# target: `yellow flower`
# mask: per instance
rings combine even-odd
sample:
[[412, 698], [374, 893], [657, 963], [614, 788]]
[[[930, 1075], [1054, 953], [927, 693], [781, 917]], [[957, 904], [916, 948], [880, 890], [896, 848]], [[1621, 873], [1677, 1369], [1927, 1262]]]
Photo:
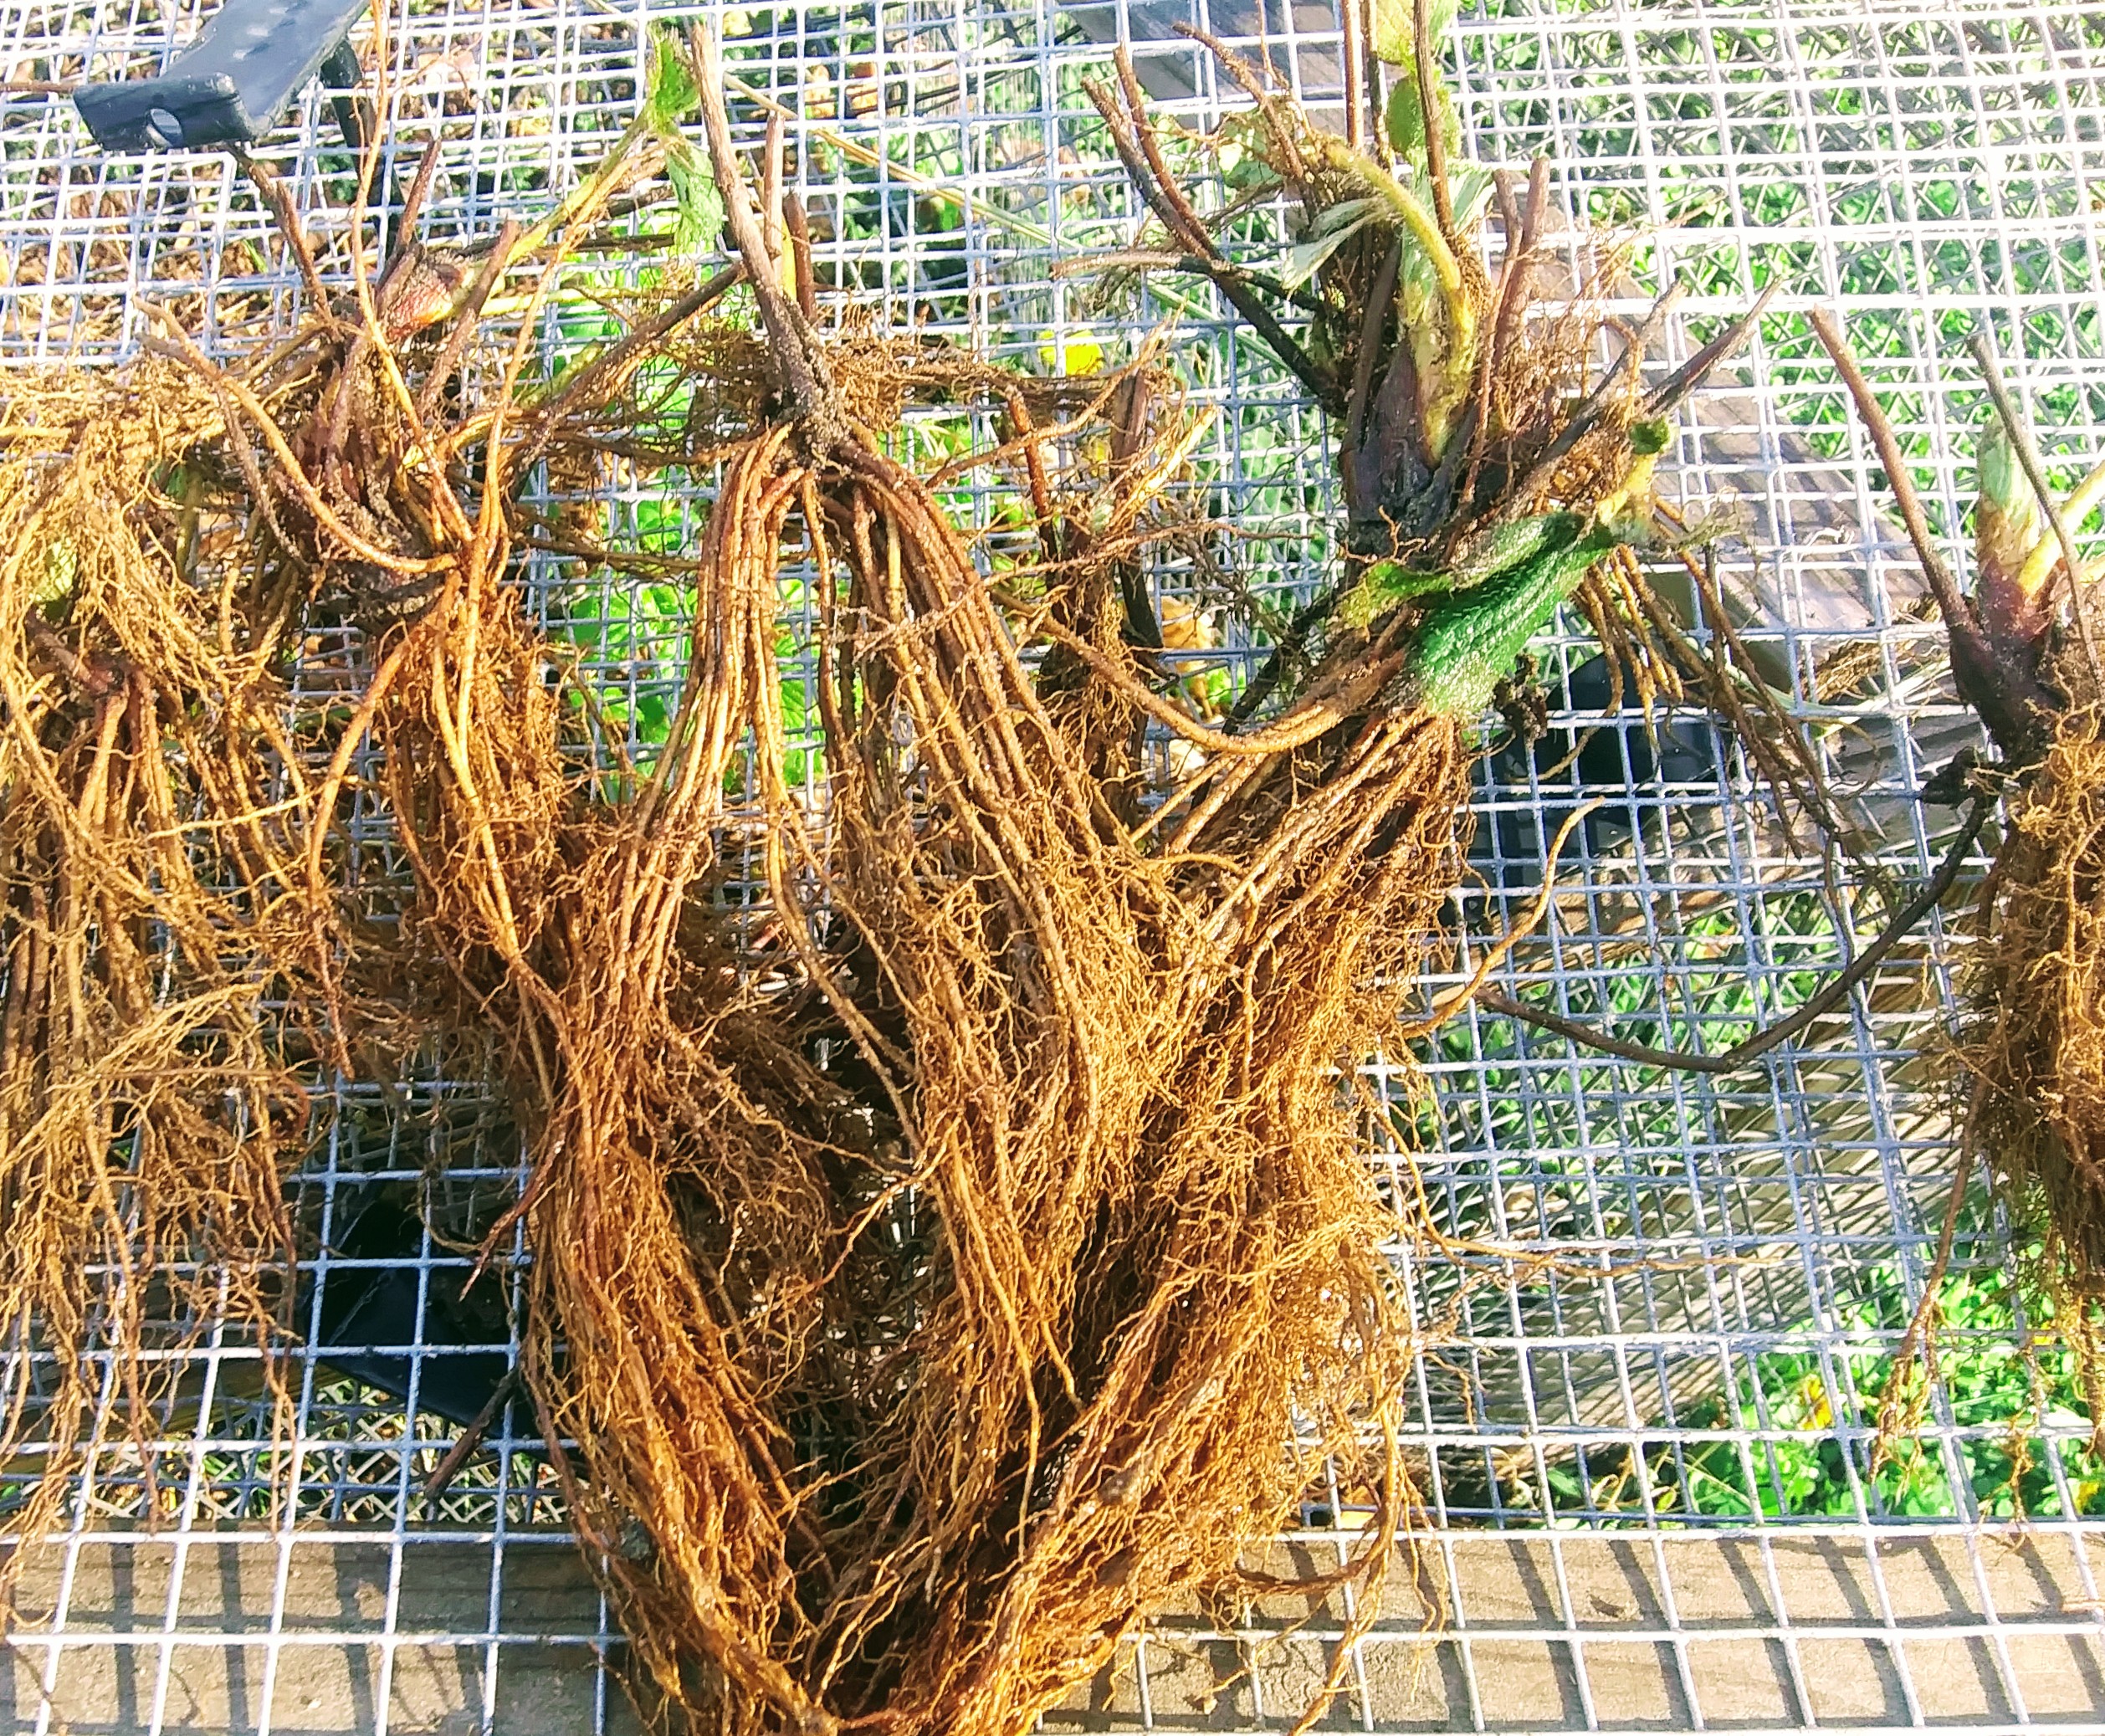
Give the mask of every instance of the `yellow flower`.
[[1090, 376], [1099, 371], [1105, 359], [1102, 346], [1093, 336], [1085, 332], [1068, 335], [1063, 340], [1049, 333], [1039, 341], [1037, 354], [1042, 365], [1049, 371], [1071, 376]]

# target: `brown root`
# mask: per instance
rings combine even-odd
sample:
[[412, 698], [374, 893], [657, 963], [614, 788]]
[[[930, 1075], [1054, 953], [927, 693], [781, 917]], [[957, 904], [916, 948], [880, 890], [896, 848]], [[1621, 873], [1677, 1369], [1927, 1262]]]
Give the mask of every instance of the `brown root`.
[[[419, 351], [382, 304], [362, 327], [320, 320], [279, 351], [228, 370], [167, 342], [251, 584], [179, 584], [138, 515], [166, 438], [64, 471], [132, 515], [79, 559], [129, 586], [105, 635], [81, 580], [57, 652], [20, 591], [45, 530], [100, 523], [85, 495], [10, 540], [8, 778], [8, 1052], [33, 1058], [20, 1102], [10, 1067], [0, 1177], [49, 1215], [38, 1247], [161, 1257], [182, 1237], [226, 1242], [214, 1278], [278, 1234], [285, 1068], [444, 1043], [498, 1054], [534, 1170], [518, 1207], [532, 1259], [525, 1370], [586, 1554], [622, 1610], [642, 1702], [662, 1723], [733, 1732], [1022, 1733], [1175, 1593], [1255, 1585], [1243, 1554], [1334, 1467], [1366, 1526], [1348, 1564], [1316, 1588], [1357, 1593], [1309, 1721], [1341, 1686], [1417, 1503], [1397, 1442], [1413, 1336], [1391, 1257], [1426, 1232], [1417, 1201], [1380, 1198], [1365, 1160], [1359, 1068], [1391, 1045], [1460, 862], [1471, 760], [1462, 719], [1418, 709], [1405, 675], [1421, 606], [1401, 602], [1303, 648], [1254, 728], [1196, 717], [1165, 663], [1140, 559], [1196, 433], [1144, 369], [1064, 398], [922, 347], [816, 333], [766, 253], [715, 112], [717, 168], [771, 340], [694, 322], [699, 287], [541, 398], [519, 387], [533, 319], [481, 355], [485, 401], [453, 413], [443, 391], [482, 325]], [[1519, 513], [1642, 499], [1633, 369], [1578, 397], [1594, 325], [1511, 322], [1472, 257], [1454, 268], [1444, 387], [1419, 381], [1406, 304], [1377, 305], [1359, 401], [1362, 557], [1447, 561]], [[665, 744], [642, 766], [594, 755], [589, 710], [510, 583], [531, 545], [692, 586], [684, 687]], [[1042, 560], [1022, 596], [996, 592], [928, 480], [886, 453], [909, 392], [1001, 404]], [[640, 474], [714, 464], [720, 486], [698, 546], [674, 556], [597, 549], [581, 514], [530, 514], [514, 482], [534, 460], [584, 492], [610, 453]], [[824, 776], [791, 777], [779, 617], [788, 563], [812, 573]], [[344, 702], [284, 741], [271, 734], [294, 604], [346, 632]], [[77, 1370], [90, 1308], [138, 1288], [0, 1267], [8, 1330], [56, 1332]], [[140, 1248], [102, 1155], [145, 1129], [169, 1152]], [[1110, 457], [1083, 488], [1054, 486], [1046, 453], [1104, 422]], [[1129, 90], [1128, 138], [1175, 226], [1188, 216]], [[134, 722], [105, 641], [170, 692]], [[676, 372], [700, 398], [673, 429], [634, 383]], [[53, 1432], [78, 1441], [95, 1395], [76, 1372]], [[55, 867], [103, 901], [93, 909], [38, 904]], [[146, 1044], [166, 1088], [134, 1086], [114, 1033]], [[1181, 752], [1173, 789], [1144, 771], [1162, 730]], [[1309, 172], [1311, 199], [1360, 184], [1334, 161]], [[64, 999], [85, 979], [118, 1016], [79, 1017]], [[264, 1279], [237, 1275], [236, 1308], [267, 1314]], [[294, 1009], [282, 1031], [260, 1019], [265, 981]], [[170, 638], [144, 658], [124, 636], [139, 619]], [[143, 1333], [128, 1316], [112, 1332], [135, 1369]], [[1338, 270], [1381, 269], [1375, 236]], [[1287, 156], [1318, 145], [1276, 117]], [[182, 873], [148, 857], [186, 837]]]
[[[561, 1059], [527, 1217], [541, 1297], [532, 1368], [552, 1429], [578, 1446], [569, 1477], [586, 1536], [660, 1698], [724, 1728], [826, 1728], [865, 1718], [906, 1731], [1023, 1730], [1179, 1586], [1234, 1584], [1239, 1551], [1273, 1527], [1329, 1456], [1376, 1445], [1372, 1528], [1350, 1576], [1373, 1590], [1414, 1499], [1394, 1443], [1410, 1340], [1381, 1248], [1406, 1226], [1376, 1201], [1359, 1151], [1350, 1073], [1388, 1034], [1451, 878], [1467, 762], [1447, 720], [1365, 715], [1271, 758], [1237, 761], [1229, 799], [1195, 810], [1169, 849], [1121, 829], [1093, 797], [1085, 759], [1105, 708], [1047, 705], [950, 522], [914, 477], [859, 442], [822, 464], [798, 458], [777, 428], [735, 455], [699, 554], [696, 663], [671, 750], [629, 810], [605, 817], [520, 1001]], [[773, 627], [777, 565], [793, 507], [805, 545], [841, 582], [824, 637], [832, 827], [816, 830], [785, 778]], [[723, 773], [741, 741], [754, 753], [776, 943], [735, 978], [694, 924], [729, 832]]]
[[[79, 376], [10, 382], [0, 467], [0, 1462], [40, 1441], [40, 1479], [8, 1529], [27, 1538], [47, 1529], [85, 1441], [128, 1437], [151, 1483], [156, 1418], [177, 1400], [184, 1349], [217, 1321], [229, 1326], [228, 1345], [275, 1354], [291, 1244], [280, 1175], [305, 1145], [306, 1109], [266, 1003], [276, 990], [267, 962], [287, 947], [289, 838], [278, 776], [286, 760], [286, 694], [274, 673], [284, 648], [286, 599], [225, 546], [234, 534], [205, 471], [179, 461], [223, 433], [202, 383], [156, 363], [121, 381]], [[8, 1551], [0, 1590], [22, 1559]]]
[[2043, 761], [2009, 800], [2009, 827], [1984, 898], [1985, 941], [1966, 987], [1980, 1015], [1964, 1052], [1981, 1084], [1971, 1137], [2024, 1226], [2041, 1240], [2035, 1277], [2054, 1305], [2053, 1330], [2073, 1348], [2097, 1427], [2105, 1431], [2105, 714], [2093, 702], [2060, 717]]

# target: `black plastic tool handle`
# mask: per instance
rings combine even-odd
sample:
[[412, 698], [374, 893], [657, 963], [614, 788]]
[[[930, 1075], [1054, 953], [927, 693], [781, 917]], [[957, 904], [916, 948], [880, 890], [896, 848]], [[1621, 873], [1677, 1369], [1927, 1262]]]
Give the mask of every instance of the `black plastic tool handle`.
[[[100, 146], [110, 151], [140, 151], [160, 147], [198, 149], [252, 142], [272, 127], [310, 78], [319, 73], [331, 89], [349, 90], [357, 84], [361, 67], [347, 38], [350, 27], [364, 11], [368, 0], [228, 0], [197, 38], [154, 78], [84, 85], [74, 95], [76, 107]], [[349, 136], [356, 129], [348, 102], [338, 101], [339, 117]]]

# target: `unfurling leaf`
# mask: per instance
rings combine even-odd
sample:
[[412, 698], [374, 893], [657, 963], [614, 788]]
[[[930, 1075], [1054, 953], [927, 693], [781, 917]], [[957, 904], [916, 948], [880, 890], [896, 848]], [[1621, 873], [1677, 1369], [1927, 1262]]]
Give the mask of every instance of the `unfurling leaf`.
[[1998, 420], [1984, 428], [1978, 443], [1977, 461], [1980, 489], [1976, 520], [1976, 561], [1985, 574], [1992, 569], [2015, 576], [2039, 535], [2040, 519], [2036, 499], [2006, 432]]
[[1340, 600], [1336, 617], [1344, 626], [1365, 631], [1376, 617], [1402, 602], [1423, 595], [1452, 588], [1452, 575], [1446, 571], [1416, 571], [1393, 561], [1370, 564], [1355, 586]]
[[2036, 568], [2041, 581], [2052, 568], [2026, 559], [2041, 533], [2041, 515], [2036, 497], [2007, 432], [1999, 421], [1992, 420], [1981, 432], [1976, 448], [1980, 488], [1975, 523], [1975, 602], [1983, 628], [2000, 653], [2031, 668], [2050, 622], [2039, 586], [2026, 582]]

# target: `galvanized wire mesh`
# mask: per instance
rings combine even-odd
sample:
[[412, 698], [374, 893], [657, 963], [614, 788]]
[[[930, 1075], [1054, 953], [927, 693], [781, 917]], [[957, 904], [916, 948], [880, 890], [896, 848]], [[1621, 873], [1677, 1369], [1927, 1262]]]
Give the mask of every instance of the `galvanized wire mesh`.
[[[1384, 1186], [1424, 1199], [1448, 1242], [1397, 1249], [1413, 1305], [1437, 1341], [1419, 1360], [1412, 1426], [1448, 1613], [1430, 1646], [1406, 1607], [1363, 1645], [1336, 1728], [1795, 1728], [1834, 1723], [2093, 1730], [2105, 1719], [2104, 1474], [2061, 1349], [2013, 1285], [2019, 1241], [1977, 1183], [1963, 1200], [1945, 1275], [1944, 1373], [1914, 1447], [1882, 1461], [1874, 1441], [1895, 1347], [1928, 1283], [1954, 1176], [1950, 1030], [1966, 938], [1948, 914], [1807, 1037], [1726, 1078], [1623, 1063], [1471, 1011], [1402, 1067], [1377, 1062], [1369, 1158]], [[1985, 322], [2059, 471], [2087, 469], [2105, 426], [2105, 19], [2084, 4], [1508, 4], [1465, 15], [1454, 53], [1469, 153], [1490, 163], [1549, 155], [1563, 210], [1626, 241], [1612, 289], [1636, 309], [1671, 276], [1688, 285], [1659, 361], [1677, 361], [1772, 280], [1784, 290], [1751, 353], [1683, 418], [1672, 485], [1693, 510], [1736, 494], [1749, 521], [1718, 572], [1728, 617], [1822, 755], [1883, 887], [1781, 822], [1753, 746], [1694, 715], [1617, 716], [1578, 636], [1539, 647], [1552, 733], [1487, 762], [1460, 927], [1480, 946], [1535, 896], [1545, 841], [1584, 800], [1602, 800], [1566, 848], [1549, 927], [1501, 969], [1508, 991], [1639, 1041], [1718, 1047], [1787, 1008], [1935, 862], [1951, 819], [1912, 793], [1972, 730], [1954, 704], [1882, 481], [1795, 309], [1842, 310], [1959, 559], [1979, 401], [1963, 339]], [[253, 1353], [214, 1338], [197, 1354], [196, 1399], [154, 1471], [114, 1447], [93, 1457], [57, 1537], [32, 1558], [0, 1703], [21, 1729], [602, 1730], [627, 1718], [605, 1667], [620, 1642], [562, 1529], [526, 1405], [512, 1401], [443, 1499], [419, 1491], [517, 1343], [501, 1293], [461, 1305], [462, 1238], [518, 1187], [528, 1157], [479, 1080], [321, 1081], [325, 1133], [299, 1185], [314, 1242], [297, 1417], [294, 1514], [273, 1513], [267, 1411]], [[1132, 238], [1134, 209], [1078, 83], [1125, 38], [1157, 102], [1201, 126], [1240, 100], [1174, 23], [1193, 18], [1258, 54], [1315, 106], [1336, 99], [1339, 37], [1328, 6], [1237, 0], [994, 7], [880, 3], [725, 13], [736, 76], [782, 105], [825, 281], [893, 326], [919, 326], [1037, 370], [1086, 369], [1170, 319], [1194, 397], [1219, 410], [1193, 490], [1242, 581], [1289, 594], [1319, 581], [1334, 503], [1320, 417], [1190, 285], [1054, 276], [1054, 262]], [[18, 87], [145, 69], [198, 28], [196, 8], [11, 3], [1, 13], [0, 322], [8, 362], [113, 361], [136, 346], [155, 301], [223, 347], [287, 325], [300, 291], [267, 218], [223, 157], [98, 155], [65, 100]], [[644, 34], [693, 8], [411, 0], [360, 40], [391, 69], [383, 173], [398, 183], [436, 129], [447, 141], [430, 231], [466, 237], [537, 213], [592, 165], [636, 108]], [[1284, 1594], [1242, 1608], [1173, 1611], [1052, 1723], [1061, 1728], [1278, 1728], [1319, 1677], [1342, 1611]], [[600, 587], [551, 562], [530, 581], [636, 748], [675, 686], [679, 601]], [[337, 271], [356, 166], [314, 91], [269, 146]], [[640, 536], [689, 535], [702, 502], [613, 489], [603, 506]], [[1312, 1503], [1276, 1554], [1305, 1571], [1334, 1558], [1353, 1514]], [[358, 647], [315, 642], [305, 681], [356, 679]], [[1209, 574], [1166, 565], [1158, 581], [1204, 608]], [[549, 354], [591, 336], [574, 310], [550, 315]], [[1237, 679], [1251, 653], [1232, 643], [1191, 658]], [[1698, 637], [1727, 625], [1687, 598]]]

